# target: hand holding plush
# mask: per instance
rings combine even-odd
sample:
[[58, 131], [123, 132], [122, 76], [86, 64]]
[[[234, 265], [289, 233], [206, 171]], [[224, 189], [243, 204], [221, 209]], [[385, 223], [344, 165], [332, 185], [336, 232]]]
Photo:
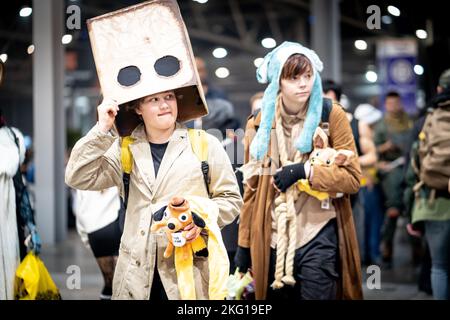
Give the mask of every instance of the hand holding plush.
[[274, 176], [274, 183], [280, 191], [285, 192], [292, 185], [301, 179], [305, 179], [306, 177], [305, 171], [303, 163], [295, 163], [295, 164], [284, 166], [277, 171]]

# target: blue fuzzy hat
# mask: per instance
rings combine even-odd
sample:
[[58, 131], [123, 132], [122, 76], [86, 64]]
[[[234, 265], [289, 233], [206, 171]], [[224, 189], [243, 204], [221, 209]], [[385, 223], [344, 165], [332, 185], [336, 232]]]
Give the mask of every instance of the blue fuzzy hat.
[[279, 91], [279, 85], [282, 68], [289, 57], [294, 54], [302, 54], [310, 61], [313, 69], [314, 82], [309, 100], [309, 105], [302, 131], [299, 136], [295, 144], [298, 150], [302, 153], [309, 153], [312, 149], [312, 140], [314, 132], [320, 122], [322, 112], [323, 98], [321, 79], [319, 73], [323, 68], [323, 64], [315, 52], [297, 43], [291, 42], [284, 42], [265, 56], [263, 63], [258, 68], [256, 73], [258, 82], [263, 83], [269, 83], [266, 89], [262, 100], [261, 119], [260, 126], [250, 148], [250, 152], [253, 157], [259, 160], [265, 156], [268, 150], [272, 125], [274, 119], [276, 99]]

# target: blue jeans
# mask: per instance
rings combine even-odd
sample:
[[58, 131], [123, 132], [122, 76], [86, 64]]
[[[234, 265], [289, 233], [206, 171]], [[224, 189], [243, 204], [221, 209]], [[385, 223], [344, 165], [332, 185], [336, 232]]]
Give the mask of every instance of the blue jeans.
[[425, 223], [425, 235], [429, 246], [431, 257], [432, 266], [431, 271], [431, 279], [433, 294], [434, 298], [438, 300], [449, 300], [449, 276], [448, 278], [450, 247], [450, 220], [436, 221], [427, 220]]
[[380, 251], [379, 249], [381, 240], [381, 232], [384, 216], [383, 210], [381, 206], [381, 189], [376, 185], [371, 188], [365, 187], [360, 189], [361, 194], [362, 196], [364, 212], [364, 248], [363, 252], [364, 256], [364, 261], [367, 263], [379, 263]]

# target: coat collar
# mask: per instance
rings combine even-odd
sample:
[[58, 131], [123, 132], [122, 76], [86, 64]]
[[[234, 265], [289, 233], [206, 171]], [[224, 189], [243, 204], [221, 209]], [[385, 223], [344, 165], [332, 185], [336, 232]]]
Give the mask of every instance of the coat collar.
[[155, 178], [154, 166], [149, 143], [146, 134], [144, 125], [142, 124], [135, 129], [131, 135], [135, 140], [130, 146], [133, 157], [145, 183], [153, 195], [158, 191], [158, 188], [177, 158], [182, 154], [189, 144], [187, 130], [185, 126], [177, 122], [175, 130], [170, 139], [159, 169], [157, 177]]

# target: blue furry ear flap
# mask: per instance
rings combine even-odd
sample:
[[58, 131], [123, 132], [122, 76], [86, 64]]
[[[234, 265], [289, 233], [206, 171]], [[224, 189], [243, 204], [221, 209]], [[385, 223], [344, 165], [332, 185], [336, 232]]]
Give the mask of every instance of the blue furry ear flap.
[[299, 136], [296, 142], [296, 146], [299, 151], [303, 154], [308, 153], [312, 151], [312, 142], [314, 133], [317, 127], [319, 126], [321, 118], [323, 105], [323, 96], [322, 89], [321, 78], [318, 72], [315, 72], [315, 78], [314, 83], [311, 91], [312, 91], [309, 101], [308, 109], [306, 117], [301, 134]]
[[275, 108], [276, 98], [278, 93], [279, 87], [277, 81], [272, 81], [264, 92], [263, 100], [263, 104], [261, 110], [261, 119], [260, 126], [252, 143], [250, 147], [250, 152], [253, 158], [260, 160], [267, 154], [270, 140], [271, 136], [271, 129], [275, 114]]

